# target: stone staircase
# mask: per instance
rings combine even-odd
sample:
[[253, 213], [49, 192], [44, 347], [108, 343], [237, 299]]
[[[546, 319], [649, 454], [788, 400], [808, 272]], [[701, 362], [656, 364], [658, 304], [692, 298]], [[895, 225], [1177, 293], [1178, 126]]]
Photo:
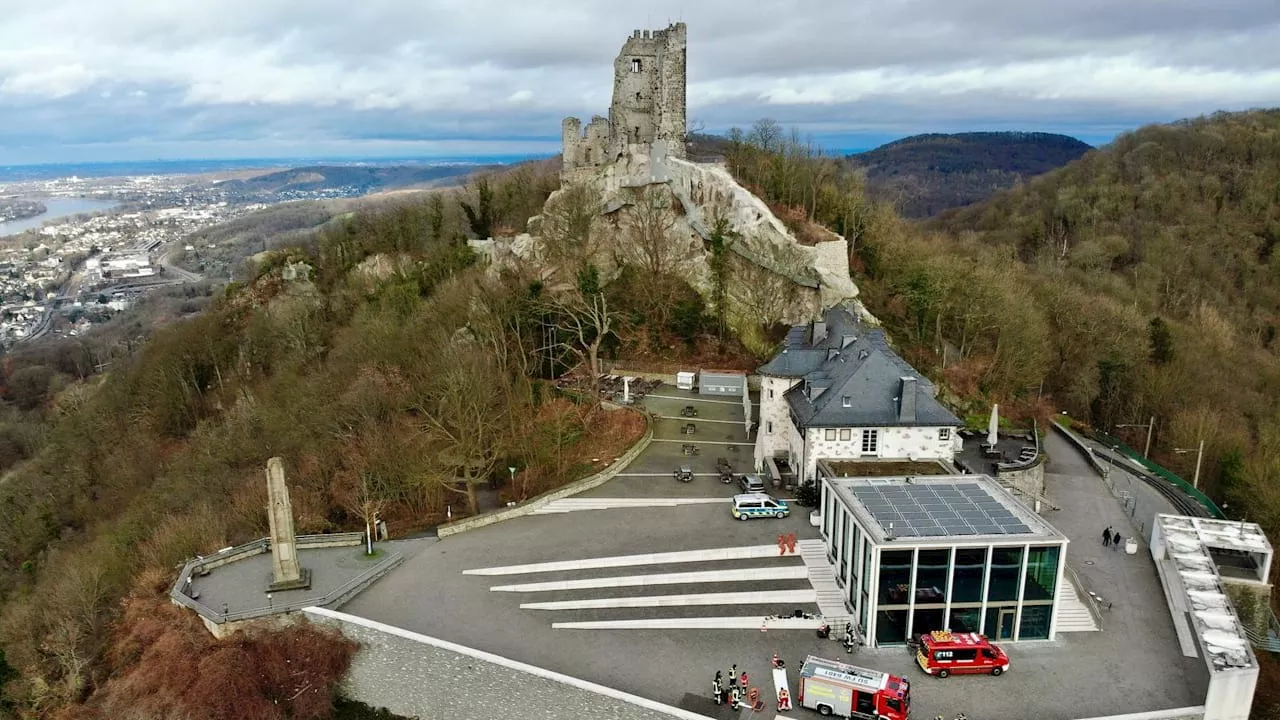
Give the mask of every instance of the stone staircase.
[[1061, 586], [1061, 594], [1058, 601], [1058, 614], [1056, 631], [1060, 633], [1071, 632], [1087, 632], [1101, 630], [1090, 610], [1080, 598], [1073, 582], [1063, 582]]
[[820, 613], [833, 630], [843, 627], [845, 623], [854, 621], [846, 605], [844, 590], [837, 584], [835, 570], [827, 559], [825, 543], [821, 540], [801, 540], [796, 544], [807, 571], [808, 578], [816, 593]]

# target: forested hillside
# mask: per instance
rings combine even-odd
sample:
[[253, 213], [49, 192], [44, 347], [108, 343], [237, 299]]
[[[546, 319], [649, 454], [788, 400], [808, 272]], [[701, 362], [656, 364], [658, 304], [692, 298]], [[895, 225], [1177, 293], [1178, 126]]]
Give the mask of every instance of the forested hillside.
[[886, 144], [873, 150], [848, 156], [850, 165], [865, 170], [869, 195], [878, 201], [891, 203], [902, 216], [909, 218], [929, 217], [947, 209], [963, 206], [985, 199], [1022, 181], [1063, 166], [1089, 152], [1090, 146], [1070, 136], [1033, 132], [975, 132], [971, 133], [916, 135]]
[[[1280, 320], [1280, 258], [1273, 252], [1280, 239], [1280, 110], [1219, 115], [1133, 131], [1103, 150], [981, 205], [952, 213], [934, 224], [960, 251], [989, 265], [1007, 257], [1030, 276], [1036, 302], [1034, 316], [1019, 321], [1044, 330], [1051, 352], [1043, 362], [1047, 388], [1058, 404], [1106, 429], [1155, 417], [1157, 457], [1190, 477], [1196, 454], [1173, 455], [1169, 449], [1206, 442], [1206, 461], [1201, 482], [1214, 494], [1274, 530], [1280, 530], [1280, 501], [1270, 480], [1280, 469], [1280, 419], [1274, 401], [1280, 391], [1280, 364], [1276, 336]], [[946, 300], [931, 301], [931, 308], [946, 324]]]
[[789, 218], [820, 222], [847, 236], [863, 301], [889, 326], [909, 360], [947, 380], [951, 400], [976, 414], [998, 400], [1006, 410], [1045, 417], [1058, 408], [1107, 430], [1157, 417], [1154, 456], [1190, 479], [1196, 455], [1171, 452], [1207, 442], [1201, 483], [1215, 498], [1280, 532], [1280, 495], [1268, 479], [1280, 473], [1280, 417], [1273, 400], [1280, 392], [1277, 332], [1280, 320], [1280, 170], [1280, 110], [1226, 114], [1138, 130], [1064, 167], [973, 207], [949, 213], [926, 227], [913, 226], [859, 192], [857, 177], [794, 136], [789, 140], [768, 120], [731, 136], [730, 169]]

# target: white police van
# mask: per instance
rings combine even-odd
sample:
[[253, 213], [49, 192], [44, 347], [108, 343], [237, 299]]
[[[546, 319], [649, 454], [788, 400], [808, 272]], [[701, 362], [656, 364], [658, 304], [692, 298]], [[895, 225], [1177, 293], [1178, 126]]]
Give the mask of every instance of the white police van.
[[789, 506], [786, 502], [775, 498], [765, 493], [748, 493], [733, 496], [732, 515], [739, 520], [745, 520], [758, 517], [784, 518], [790, 514]]

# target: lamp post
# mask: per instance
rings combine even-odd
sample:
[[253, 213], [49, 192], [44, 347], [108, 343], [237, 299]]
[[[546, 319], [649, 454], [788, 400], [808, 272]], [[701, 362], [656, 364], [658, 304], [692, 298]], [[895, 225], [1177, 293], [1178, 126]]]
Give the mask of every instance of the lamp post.
[[1174, 453], [1183, 454], [1193, 452], [1197, 452], [1196, 463], [1193, 478], [1193, 488], [1198, 489], [1198, 479], [1201, 467], [1204, 445], [1204, 440], [1200, 439], [1197, 449], [1185, 448], [1174, 448]]
[[1150, 450], [1154, 425], [1155, 416], [1152, 416], [1148, 424], [1119, 424], [1114, 427], [1120, 428], [1137, 427], [1145, 427], [1147, 430], [1146, 444], [1144, 448], [1144, 457], [1150, 457]]
[[514, 491], [514, 474], [517, 468], [514, 466], [509, 466], [508, 468], [510, 475], [510, 479], [512, 491]]

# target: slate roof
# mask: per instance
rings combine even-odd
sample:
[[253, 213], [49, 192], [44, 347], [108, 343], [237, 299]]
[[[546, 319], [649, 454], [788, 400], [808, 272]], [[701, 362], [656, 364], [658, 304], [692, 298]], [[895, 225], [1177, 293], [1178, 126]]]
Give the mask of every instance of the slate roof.
[[794, 327], [789, 331], [782, 351], [757, 371], [762, 375], [802, 380], [784, 395], [800, 427], [885, 427], [896, 426], [959, 427], [962, 422], [935, 399], [936, 387], [890, 349], [882, 330], [863, 324], [851, 309], [840, 304], [826, 311], [822, 322]]

